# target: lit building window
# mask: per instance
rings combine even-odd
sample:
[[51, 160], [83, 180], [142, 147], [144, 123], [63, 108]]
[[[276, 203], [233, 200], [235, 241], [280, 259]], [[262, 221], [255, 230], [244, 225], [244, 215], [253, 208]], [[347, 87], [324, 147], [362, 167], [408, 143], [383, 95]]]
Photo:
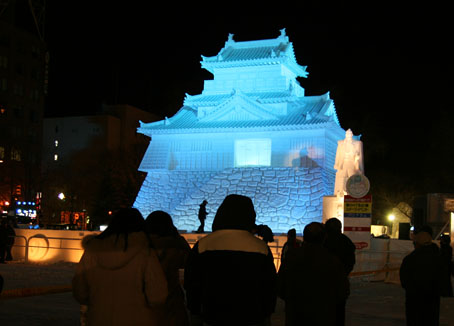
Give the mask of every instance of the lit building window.
[[11, 160], [17, 161], [21, 161], [21, 151], [18, 149], [13, 148], [11, 151]]
[[54, 161], [57, 161], [58, 159], [58, 154], [54, 154]]
[[242, 140], [235, 140], [235, 167], [260, 166], [271, 166], [271, 139], [246, 139]]

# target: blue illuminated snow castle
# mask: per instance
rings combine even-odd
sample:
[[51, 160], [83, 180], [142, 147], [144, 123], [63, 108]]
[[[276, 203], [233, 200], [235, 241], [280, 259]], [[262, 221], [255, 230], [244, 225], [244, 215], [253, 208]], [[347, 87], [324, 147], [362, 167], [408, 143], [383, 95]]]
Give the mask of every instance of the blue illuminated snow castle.
[[197, 215], [199, 207], [203, 200], [208, 200], [206, 230], [211, 230], [211, 225], [217, 209], [227, 194], [235, 193], [251, 197], [256, 208], [257, 224], [267, 224], [276, 233], [286, 233], [291, 227], [301, 232], [307, 223], [322, 220], [323, 196], [333, 195], [335, 175], [334, 164], [337, 141], [344, 138], [345, 131], [340, 127], [333, 101], [328, 94], [317, 96], [305, 96], [304, 90], [297, 81], [297, 77], [307, 77], [306, 67], [296, 63], [293, 46], [286, 34], [282, 29], [280, 36], [274, 39], [243, 42], [235, 42], [232, 34], [218, 54], [211, 57], [202, 57], [201, 66], [213, 74], [214, 80], [205, 80], [203, 93], [194, 96], [186, 95], [183, 106], [173, 117], [151, 123], [142, 123], [137, 131], [152, 138], [139, 169], [148, 173], [134, 204], [145, 216], [153, 210], [164, 210], [171, 214], [178, 229], [191, 232], [197, 229], [199, 222]]

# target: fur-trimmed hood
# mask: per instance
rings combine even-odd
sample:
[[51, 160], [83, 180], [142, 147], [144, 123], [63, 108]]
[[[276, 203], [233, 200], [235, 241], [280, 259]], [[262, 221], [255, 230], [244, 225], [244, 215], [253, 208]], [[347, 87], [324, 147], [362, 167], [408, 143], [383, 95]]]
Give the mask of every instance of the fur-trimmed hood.
[[112, 235], [103, 239], [99, 239], [92, 235], [87, 236], [82, 240], [82, 244], [85, 250], [90, 252], [101, 268], [113, 270], [123, 267], [137, 255], [141, 251], [149, 247], [149, 243], [145, 233], [141, 232], [128, 233], [127, 247], [125, 251], [125, 235]]

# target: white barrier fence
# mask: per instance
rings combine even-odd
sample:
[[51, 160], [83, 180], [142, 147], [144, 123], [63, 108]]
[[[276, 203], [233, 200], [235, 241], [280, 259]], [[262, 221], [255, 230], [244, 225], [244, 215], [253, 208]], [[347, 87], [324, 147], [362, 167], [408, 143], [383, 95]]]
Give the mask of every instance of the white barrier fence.
[[[73, 262], [75, 263], [79, 261], [83, 253], [82, 240], [85, 236], [99, 234], [98, 231], [51, 230], [44, 229], [30, 230], [32, 229], [15, 229], [16, 233], [16, 237], [12, 252], [13, 258], [17, 260], [40, 263]], [[367, 275], [371, 280], [393, 282], [399, 283], [398, 269], [404, 257], [413, 250], [413, 243], [409, 240], [386, 239], [372, 238], [370, 250], [357, 250], [356, 255], [356, 264], [351, 276], [360, 276]], [[286, 241], [286, 236], [274, 236], [275, 241], [269, 244], [274, 257], [276, 268], [279, 269], [281, 260], [281, 253], [282, 247]], [[191, 247], [201, 238], [207, 234], [187, 233], [182, 234], [191, 246]]]

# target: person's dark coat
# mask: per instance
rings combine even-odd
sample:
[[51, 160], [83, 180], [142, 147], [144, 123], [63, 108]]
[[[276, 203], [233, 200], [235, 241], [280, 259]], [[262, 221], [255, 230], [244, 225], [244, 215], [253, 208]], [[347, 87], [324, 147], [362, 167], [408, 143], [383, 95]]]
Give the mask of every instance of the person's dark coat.
[[172, 236], [160, 237], [155, 235], [151, 235], [152, 245], [157, 252], [160, 263], [166, 276], [169, 293], [165, 304], [162, 310], [162, 314], [159, 314], [160, 325], [175, 326], [184, 326], [189, 324], [189, 321], [185, 305], [185, 296], [180, 281], [179, 270], [184, 268], [190, 251], [190, 247], [186, 240], [181, 236], [174, 237]]
[[341, 262], [320, 244], [304, 242], [302, 246], [288, 251], [279, 271], [278, 278], [278, 292], [280, 297], [285, 301], [286, 321], [286, 326], [301, 325], [315, 326], [320, 325], [326, 326], [331, 325], [335, 325], [336, 319], [336, 305], [340, 302], [345, 301], [347, 294], [347, 279]]
[[443, 271], [442, 281], [441, 288], [441, 296], [446, 297], [452, 297], [453, 295], [452, 279], [451, 279], [454, 272], [453, 267], [453, 257], [452, 248], [450, 245], [450, 236], [443, 236], [440, 242], [440, 253], [442, 261]]
[[426, 326], [439, 325], [439, 315], [441, 287], [442, 265], [439, 249], [437, 245], [432, 243], [430, 235], [425, 232], [421, 232], [416, 235], [415, 246], [415, 250], [413, 251], [403, 259], [400, 269], [400, 279], [402, 287], [405, 289], [406, 296], [406, 313], [407, 325], [422, 325]]
[[[350, 293], [350, 284], [348, 276], [353, 269], [356, 262], [355, 252], [356, 248], [354, 244], [349, 237], [342, 233], [342, 223], [336, 218], [331, 218], [325, 223], [326, 231], [326, 237], [323, 244], [325, 248], [327, 248], [329, 252], [337, 257], [342, 264], [347, 278], [347, 298]], [[345, 325], [345, 320], [346, 300], [338, 303], [337, 308], [336, 316], [337, 321], [336, 325], [341, 326]]]
[[236, 195], [228, 195], [217, 211], [212, 228], [214, 232], [199, 240], [193, 247], [185, 269], [185, 277], [184, 286], [186, 291], [188, 308], [193, 316], [210, 325], [253, 325], [263, 323], [274, 311], [276, 300], [276, 272], [272, 254], [266, 243], [252, 234], [252, 230], [255, 225], [255, 213], [252, 202], [248, 197]]
[[6, 249], [6, 256], [5, 260], [8, 261], [14, 260], [13, 259], [11, 251], [13, 246], [15, 242], [15, 238], [16, 234], [13, 227], [9, 224], [7, 226], [7, 230]]
[[6, 221], [2, 221], [0, 225], [0, 262], [3, 263], [5, 262], [6, 252], [8, 241], [8, 233]]
[[327, 232], [327, 236], [324, 243], [324, 247], [328, 249], [328, 251], [337, 256], [343, 265], [345, 273], [348, 275], [353, 269], [356, 262], [355, 252], [356, 248], [353, 242], [345, 234], [341, 233], [336, 234]]

